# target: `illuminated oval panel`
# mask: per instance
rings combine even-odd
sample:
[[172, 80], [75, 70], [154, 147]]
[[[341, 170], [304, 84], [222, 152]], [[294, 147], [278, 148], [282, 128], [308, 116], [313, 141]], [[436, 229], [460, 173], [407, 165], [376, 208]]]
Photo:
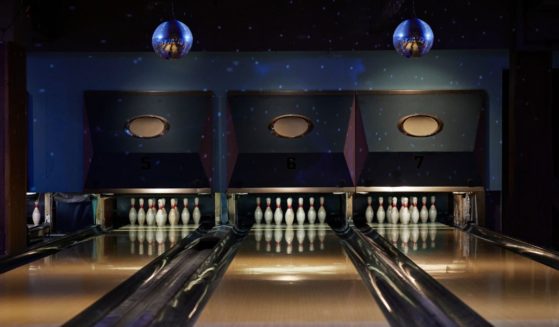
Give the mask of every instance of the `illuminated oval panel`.
[[168, 121], [164, 118], [159, 116], [153, 115], [142, 115], [134, 117], [127, 122], [125, 129], [127, 134], [139, 138], [153, 138], [160, 137], [166, 134], [170, 127]]
[[416, 137], [427, 137], [432, 136], [440, 132], [443, 127], [443, 123], [436, 117], [431, 115], [425, 114], [415, 114], [413, 115], [407, 116], [401, 119], [398, 125], [401, 132], [409, 136]]
[[301, 137], [309, 133], [313, 128], [313, 123], [308, 117], [300, 115], [294, 114], [289, 114], [275, 117], [269, 125], [269, 128], [273, 134], [279, 137], [292, 139]]

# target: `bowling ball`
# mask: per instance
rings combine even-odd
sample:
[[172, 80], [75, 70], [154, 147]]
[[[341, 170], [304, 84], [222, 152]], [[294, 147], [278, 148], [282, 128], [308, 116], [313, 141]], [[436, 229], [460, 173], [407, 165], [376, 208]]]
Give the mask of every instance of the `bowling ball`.
[[193, 36], [189, 28], [183, 23], [177, 20], [174, 19], [167, 21], [160, 24], [155, 30], [152, 37], [152, 46], [156, 54], [165, 59], [178, 59], [186, 55], [192, 47], [193, 41]]
[[393, 33], [393, 44], [397, 52], [406, 58], [415, 57], [420, 57], [428, 53], [433, 45], [434, 37], [433, 31], [427, 23], [420, 19], [416, 18], [411, 18], [400, 23]]

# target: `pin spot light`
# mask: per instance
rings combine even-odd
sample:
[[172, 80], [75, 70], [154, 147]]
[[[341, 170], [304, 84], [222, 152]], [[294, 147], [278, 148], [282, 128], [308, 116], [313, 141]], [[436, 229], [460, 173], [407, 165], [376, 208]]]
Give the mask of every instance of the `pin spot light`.
[[193, 36], [189, 28], [183, 23], [173, 18], [172, 20], [166, 21], [160, 24], [155, 30], [152, 36], [152, 46], [156, 54], [162, 58], [167, 59], [177, 59], [181, 58], [187, 54], [191, 48], [193, 43]]
[[153, 115], [141, 115], [132, 118], [126, 123], [125, 127], [125, 131], [128, 135], [139, 138], [153, 138], [160, 137], [164, 135], [169, 131], [170, 125], [168, 121], [164, 118], [159, 116]]
[[422, 20], [417, 18], [412, 18], [404, 21], [398, 25], [393, 34], [393, 43], [394, 47], [398, 53], [407, 58], [414, 57], [420, 57], [425, 55], [429, 52], [433, 45], [434, 35], [430, 26]]
[[434, 116], [426, 114], [415, 114], [413, 115], [406, 116], [399, 120], [398, 126], [399, 130], [404, 134], [408, 136], [415, 137], [427, 137], [432, 136], [438, 134], [442, 130], [443, 126], [443, 122], [438, 118]]
[[293, 139], [302, 137], [309, 133], [313, 128], [313, 124], [311, 120], [307, 117], [302, 115], [294, 114], [285, 114], [287, 115], [276, 116], [271, 122], [268, 127], [272, 133], [274, 135], [282, 138]]

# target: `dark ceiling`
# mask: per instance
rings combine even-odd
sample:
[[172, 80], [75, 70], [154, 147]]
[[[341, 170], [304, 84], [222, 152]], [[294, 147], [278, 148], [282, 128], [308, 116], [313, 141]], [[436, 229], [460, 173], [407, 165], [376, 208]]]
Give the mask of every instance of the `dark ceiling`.
[[[392, 32], [400, 21], [411, 16], [413, 12], [413, 0], [250, 0], [228, 1], [223, 0], [191, 1], [176, 0], [174, 4], [176, 17], [188, 25], [193, 33], [195, 42], [192, 51], [243, 51], [354, 50], [392, 49]], [[32, 0], [26, 2], [25, 15], [31, 27], [27, 37], [29, 50], [84, 51], [150, 51], [152, 30], [161, 22], [171, 17], [171, 0], [153, 1], [131, 0], [94, 1], [78, 0]], [[478, 0], [465, 1], [415, 0], [416, 15], [430, 24], [435, 34], [435, 49], [486, 49], [505, 48], [517, 43], [547, 47], [554, 46], [559, 38], [559, 0], [508, 1]], [[517, 31], [522, 31], [522, 37], [514, 36]]]

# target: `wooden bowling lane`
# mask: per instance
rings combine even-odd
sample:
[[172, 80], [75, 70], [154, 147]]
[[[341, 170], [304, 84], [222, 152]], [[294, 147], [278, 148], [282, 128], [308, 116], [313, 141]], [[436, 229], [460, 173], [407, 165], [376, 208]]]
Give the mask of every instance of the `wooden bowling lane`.
[[282, 227], [268, 226], [255, 226], [243, 243], [220, 283], [215, 290], [196, 324], [202, 326], [339, 326], [362, 326], [387, 325], [385, 318], [341, 246], [339, 239], [327, 225]]
[[123, 228], [114, 232], [90, 239], [50, 256], [43, 258], [0, 275], [0, 326], [57, 326], [69, 320], [126, 279], [161, 253], [170, 248], [174, 242], [190, 233], [193, 228], [167, 228], [163, 229], [134, 227], [136, 228]]
[[399, 226], [395, 228], [385, 224], [383, 235], [395, 244], [416, 263], [473, 309], [496, 326], [559, 326], [559, 271], [480, 239], [458, 229], [439, 224], [423, 226]]

